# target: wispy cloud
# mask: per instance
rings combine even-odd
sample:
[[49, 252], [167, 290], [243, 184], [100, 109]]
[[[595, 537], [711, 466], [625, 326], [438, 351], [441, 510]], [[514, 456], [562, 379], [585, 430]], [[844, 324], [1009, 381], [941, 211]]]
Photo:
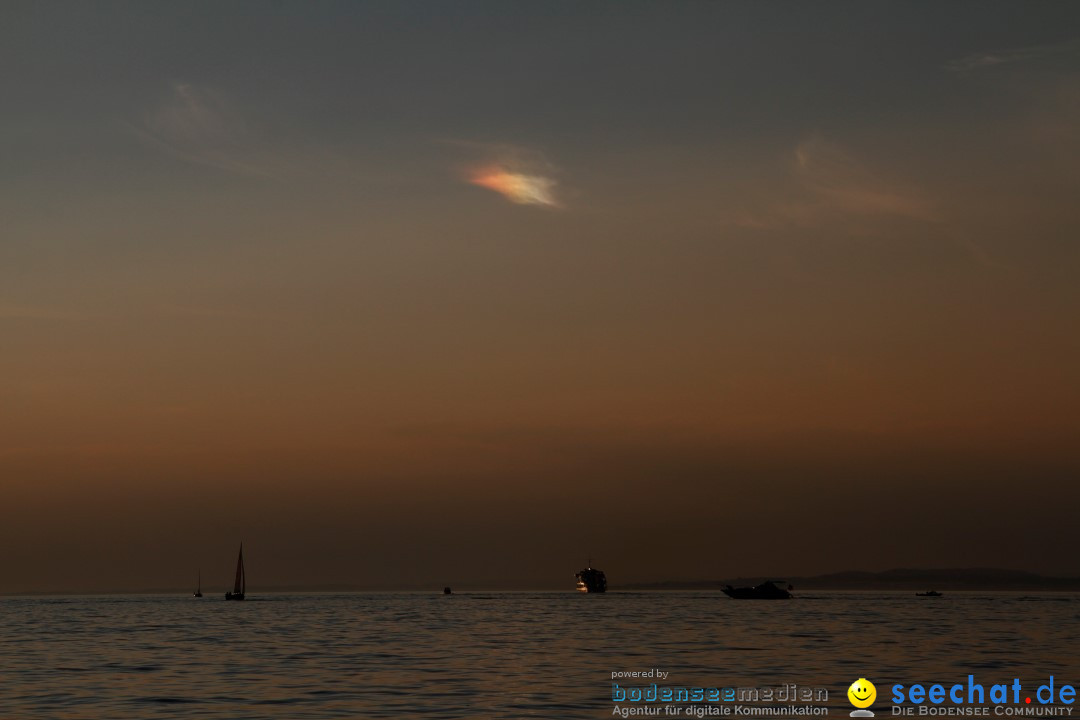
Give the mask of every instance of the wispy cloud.
[[758, 203], [751, 203], [751, 210], [735, 215], [733, 222], [739, 226], [756, 229], [768, 229], [789, 226], [807, 227], [828, 224], [839, 226], [856, 222], [865, 227], [865, 221], [875, 218], [902, 218], [929, 221], [936, 219], [933, 207], [922, 193], [885, 178], [868, 168], [865, 164], [844, 148], [819, 136], [812, 136], [799, 143], [792, 152], [783, 178], [774, 181], [773, 186]]
[[241, 113], [223, 92], [185, 82], [178, 82], [173, 84], [164, 98], [131, 127], [146, 142], [185, 161], [212, 167], [231, 173], [275, 179], [279, 179], [278, 175], [260, 159], [248, 124]]
[[147, 119], [148, 127], [160, 135], [180, 141], [213, 143], [243, 135], [247, 129], [243, 120], [221, 93], [208, 89], [200, 88], [188, 83], [175, 83], [170, 97]]
[[896, 184], [880, 177], [844, 149], [816, 136], [801, 142], [795, 149], [795, 171], [804, 188], [818, 199], [821, 204], [843, 212], [855, 214], [886, 214], [928, 220], [933, 218], [928, 202], [913, 190], [898, 188]]
[[946, 63], [945, 69], [956, 74], [964, 74], [1003, 65], [1023, 62], [1067, 51], [1076, 47], [1074, 42], [1064, 44], [1053, 44], [1023, 47], [994, 52], [987, 52], [973, 53]]

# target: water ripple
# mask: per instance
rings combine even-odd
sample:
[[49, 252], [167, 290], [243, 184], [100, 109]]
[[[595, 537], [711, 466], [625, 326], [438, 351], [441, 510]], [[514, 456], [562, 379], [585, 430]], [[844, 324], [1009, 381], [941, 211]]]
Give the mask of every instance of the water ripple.
[[609, 716], [611, 671], [657, 667], [671, 672], [672, 684], [719, 686], [798, 684], [828, 687], [843, 708], [842, 691], [855, 677], [866, 675], [889, 682], [950, 681], [971, 672], [991, 680], [1054, 675], [1076, 683], [1080, 666], [1075, 649], [1080, 633], [1076, 596], [956, 593], [937, 601], [877, 593], [816, 593], [811, 602], [744, 603], [707, 593], [612, 593], [602, 596], [553, 593], [271, 595], [243, 603], [160, 596], [0, 599], [0, 713], [22, 719], [172, 718], [290, 720], [306, 718], [595, 718]]

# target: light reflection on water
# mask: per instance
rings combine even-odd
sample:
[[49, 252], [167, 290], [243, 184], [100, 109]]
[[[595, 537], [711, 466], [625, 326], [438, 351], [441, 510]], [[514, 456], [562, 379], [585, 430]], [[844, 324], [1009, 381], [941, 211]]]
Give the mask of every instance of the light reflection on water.
[[878, 684], [878, 708], [888, 708], [888, 684], [963, 682], [969, 672], [988, 685], [1018, 677], [1032, 689], [1053, 674], [1059, 683], [1080, 684], [1080, 596], [1059, 594], [1043, 595], [952, 593], [941, 599], [917, 598], [908, 593], [819, 593], [788, 602], [732, 601], [717, 593], [620, 593], [589, 595], [564, 593], [362, 594], [265, 595], [242, 603], [164, 596], [0, 598], [0, 718], [338, 718], [347, 717], [516, 718], [610, 718], [611, 671], [657, 668], [672, 672], [667, 684], [725, 687], [795, 684], [828, 687], [833, 718], [847, 716], [846, 687], [856, 678], [866, 676]]

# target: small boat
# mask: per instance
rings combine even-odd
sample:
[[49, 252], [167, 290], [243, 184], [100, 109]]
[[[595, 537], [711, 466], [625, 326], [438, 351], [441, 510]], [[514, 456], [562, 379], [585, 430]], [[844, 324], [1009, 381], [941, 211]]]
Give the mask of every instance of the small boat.
[[721, 588], [725, 594], [734, 599], [789, 599], [793, 597], [791, 592], [794, 588], [790, 585], [784, 588], [785, 581], [780, 580], [766, 581], [758, 585], [750, 587], [735, 587], [728, 585]]
[[577, 586], [577, 591], [585, 593], [604, 593], [607, 589], [607, 584], [606, 577], [603, 571], [591, 567], [591, 559], [588, 567], [580, 571], [576, 574]]
[[448, 595], [452, 594], [452, 589], [448, 586], [447, 586], [443, 588], [443, 593], [444, 595]]
[[940, 597], [944, 594], [935, 590], [930, 590], [922, 593], [916, 593], [916, 596], [921, 597]]
[[203, 597], [201, 590], [201, 570], [199, 570], [197, 578], [197, 588], [192, 597], [199, 598]]
[[243, 547], [241, 542], [238, 559], [234, 584], [234, 588], [232, 592], [226, 592], [225, 597], [226, 600], [234, 600], [241, 601], [245, 599], [246, 580], [244, 568], [243, 555]]

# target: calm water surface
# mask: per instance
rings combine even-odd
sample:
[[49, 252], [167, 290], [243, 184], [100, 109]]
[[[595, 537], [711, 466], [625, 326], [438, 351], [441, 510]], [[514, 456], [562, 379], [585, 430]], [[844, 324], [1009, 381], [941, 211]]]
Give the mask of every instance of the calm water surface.
[[715, 686], [776, 685], [787, 682], [829, 688], [831, 717], [847, 717], [846, 688], [857, 677], [870, 677], [879, 687], [879, 717], [888, 717], [887, 685], [897, 682], [961, 682], [970, 672], [987, 685], [1020, 677], [1032, 689], [1053, 674], [1059, 683], [1080, 684], [1080, 595], [950, 594], [940, 599], [917, 598], [907, 593], [820, 593], [789, 602], [733, 601], [714, 593], [620, 593], [586, 596], [570, 593], [265, 595], [242, 603], [163, 596], [0, 598], [0, 718], [530, 718], [611, 718], [611, 672], [656, 667], [671, 673], [668, 684]]

